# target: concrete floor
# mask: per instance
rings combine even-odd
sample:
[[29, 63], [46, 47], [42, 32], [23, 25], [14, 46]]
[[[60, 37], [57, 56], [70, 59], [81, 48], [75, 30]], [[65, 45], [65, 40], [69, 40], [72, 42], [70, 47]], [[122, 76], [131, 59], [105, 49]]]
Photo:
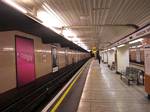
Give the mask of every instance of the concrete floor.
[[150, 112], [150, 101], [147, 99], [146, 94], [144, 91], [144, 86], [139, 86], [133, 85], [129, 86], [124, 82], [121, 80], [120, 79], [119, 75], [116, 74], [108, 69], [107, 65], [101, 64], [101, 67], [98, 63], [98, 61], [94, 60], [93, 61], [90, 66], [90, 67], [86, 81], [83, 92], [81, 97], [80, 102], [78, 109], [78, 112]]

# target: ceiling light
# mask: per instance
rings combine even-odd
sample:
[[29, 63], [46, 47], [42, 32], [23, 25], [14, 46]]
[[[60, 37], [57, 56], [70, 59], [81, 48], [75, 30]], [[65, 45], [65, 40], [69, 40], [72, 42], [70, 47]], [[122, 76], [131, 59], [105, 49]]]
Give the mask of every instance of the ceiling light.
[[2, 0], [3, 2], [9, 5], [23, 13], [27, 13], [27, 10], [16, 3], [14, 1], [10, 0]]
[[92, 50], [89, 49], [86, 51], [90, 52]]
[[138, 45], [137, 47], [139, 48], [143, 46], [144, 45]]
[[131, 44], [143, 41], [143, 38], [138, 39], [130, 42], [128, 43]]
[[67, 29], [63, 31], [63, 35], [68, 37], [69, 36], [76, 37], [76, 36], [71, 30]]
[[123, 45], [116, 46], [119, 48], [125, 46], [125, 44], [121, 44]]
[[136, 48], [136, 46], [131, 46], [133, 47], [129, 47], [132, 48]]
[[4, 48], [3, 47], [3, 51], [14, 51], [14, 48], [10, 48], [12, 47], [8, 48], [10, 47], [6, 48], [8, 47]]
[[62, 26], [66, 26], [66, 25], [62, 19], [53, 11], [47, 3], [43, 3], [42, 7], [44, 8], [47, 13], [54, 17], [55, 17], [56, 20], [60, 22], [58, 23], [61, 23], [61, 28]]
[[41, 11], [41, 10], [37, 12], [37, 18], [41, 20], [43, 23], [42, 24], [50, 28], [55, 27], [62, 27], [62, 25], [56, 18], [55, 16], [54, 18], [54, 16], [50, 14], [45, 11]]
[[114, 47], [110, 49], [115, 50], [117, 49]]

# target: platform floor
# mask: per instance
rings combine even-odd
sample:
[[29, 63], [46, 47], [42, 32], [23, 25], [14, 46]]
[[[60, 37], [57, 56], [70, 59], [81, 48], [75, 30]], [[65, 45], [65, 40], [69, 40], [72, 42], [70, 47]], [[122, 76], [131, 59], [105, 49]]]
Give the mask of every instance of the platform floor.
[[90, 67], [85, 84], [83, 91], [78, 108], [78, 112], [150, 112], [150, 101], [147, 99], [146, 94], [144, 91], [144, 87], [143, 86], [139, 86], [133, 85], [129, 86], [124, 82], [121, 80], [120, 79], [119, 75], [115, 74], [115, 73], [108, 69], [107, 65], [103, 64], [99, 65], [98, 62], [99, 61], [93, 60], [90, 66]]

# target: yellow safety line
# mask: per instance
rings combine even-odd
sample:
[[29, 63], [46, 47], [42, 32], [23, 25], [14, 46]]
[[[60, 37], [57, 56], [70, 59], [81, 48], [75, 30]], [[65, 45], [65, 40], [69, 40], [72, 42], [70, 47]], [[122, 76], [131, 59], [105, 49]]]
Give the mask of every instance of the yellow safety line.
[[62, 102], [69, 92], [74, 84], [78, 79], [82, 72], [84, 67], [85, 67], [88, 63], [86, 63], [85, 66], [83, 66], [83, 68], [80, 69], [80, 70], [77, 77], [76, 77], [67, 89], [61, 97], [57, 102], [50, 112], [55, 112]]

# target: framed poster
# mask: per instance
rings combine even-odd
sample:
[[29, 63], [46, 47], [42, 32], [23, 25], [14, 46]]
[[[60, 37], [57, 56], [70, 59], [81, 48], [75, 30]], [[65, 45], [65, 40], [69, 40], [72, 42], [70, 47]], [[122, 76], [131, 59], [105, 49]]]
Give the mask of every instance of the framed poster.
[[136, 51], [136, 62], [140, 63], [141, 61], [140, 48], [137, 48]]
[[144, 48], [144, 52], [145, 64], [145, 73], [148, 75], [150, 75], [150, 45], [146, 45]]
[[20, 36], [15, 36], [16, 38], [16, 68], [17, 82], [17, 86], [19, 87], [24, 85], [34, 80], [35, 80], [35, 63], [34, 48], [34, 41], [32, 39], [24, 38]]
[[53, 72], [54, 72], [58, 71], [58, 67], [57, 58], [57, 51], [55, 47], [53, 47], [52, 50], [52, 64]]
[[67, 48], [65, 51], [65, 61], [66, 67], [69, 63], [68, 54]]

